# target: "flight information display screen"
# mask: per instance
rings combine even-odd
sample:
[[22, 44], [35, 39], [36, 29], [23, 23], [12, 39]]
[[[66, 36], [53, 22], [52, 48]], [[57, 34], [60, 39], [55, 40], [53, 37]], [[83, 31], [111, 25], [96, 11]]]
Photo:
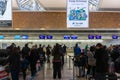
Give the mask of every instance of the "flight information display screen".
[[72, 34], [71, 39], [78, 39], [78, 36], [74, 35], [73, 36]]
[[45, 35], [39, 35], [39, 39], [45, 39]]
[[95, 35], [96, 39], [101, 39], [103, 37], [100, 35], [96, 35], [96, 37]]
[[47, 35], [46, 38], [49, 39], [53, 39], [53, 36], [51, 35]]
[[64, 39], [70, 39], [70, 35], [64, 35]]
[[112, 35], [112, 39], [118, 39], [118, 36], [116, 35]]
[[2, 35], [0, 35], [0, 39], [4, 39], [4, 36]]
[[21, 36], [20, 35], [16, 35], [15, 34], [14, 39], [21, 39]]
[[27, 35], [22, 35], [22, 39], [28, 39], [30, 37]]
[[94, 35], [88, 35], [88, 39], [94, 39]]

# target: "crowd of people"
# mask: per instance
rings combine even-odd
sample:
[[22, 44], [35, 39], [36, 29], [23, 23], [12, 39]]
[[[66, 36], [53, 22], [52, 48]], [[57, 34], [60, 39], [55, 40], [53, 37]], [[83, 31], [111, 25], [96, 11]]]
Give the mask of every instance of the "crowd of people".
[[65, 45], [63, 46], [56, 43], [52, 49], [49, 44], [46, 48], [43, 44], [43, 46], [40, 44], [38, 48], [37, 45], [33, 45], [31, 49], [30, 47], [29, 49], [28, 44], [25, 44], [25, 45], [21, 50], [19, 46], [17, 48], [16, 46], [13, 42], [11, 45], [6, 48], [9, 52], [8, 52], [10, 55], [6, 63], [9, 65], [10, 72], [11, 74], [12, 80], [19, 80], [19, 73], [22, 72], [23, 78], [23, 80], [27, 80], [26, 79], [27, 74], [26, 73], [29, 68], [31, 72], [31, 80], [34, 80], [34, 78], [36, 75], [37, 71], [39, 71], [42, 66], [43, 66], [45, 62], [50, 63], [50, 57], [52, 54], [53, 58], [52, 62], [53, 64], [53, 78], [56, 79], [58, 75], [59, 80], [60, 78], [61, 80], [61, 70], [64, 64], [64, 56], [66, 53], [66, 47]]
[[[46, 48], [45, 46], [40, 44], [38, 48], [37, 45], [33, 45], [31, 49], [30, 47], [29, 49], [28, 44], [25, 44], [25, 45], [21, 50], [19, 46], [17, 48], [16, 45], [13, 43], [5, 49], [9, 50], [8, 51], [10, 55], [6, 63], [9, 65], [10, 72], [11, 74], [12, 80], [19, 80], [19, 73], [22, 72], [23, 78], [23, 80], [27, 80], [26, 79], [27, 74], [26, 73], [28, 69], [31, 71], [31, 80], [34, 80], [34, 78], [36, 75], [37, 71], [39, 71], [42, 66], [43, 66], [45, 62], [50, 63], [50, 57], [53, 56], [52, 62], [53, 64], [53, 79], [59, 78], [60, 79], [62, 78], [61, 73], [61, 71], [64, 65], [64, 57], [67, 53], [67, 49], [66, 45], [61, 45], [57, 43], [55, 44], [53, 48], [49, 45]], [[84, 50], [83, 51], [77, 43], [76, 44], [73, 49], [74, 53], [74, 57], [73, 61], [75, 66], [79, 68], [79, 73], [78, 77], [84, 77], [86, 76], [95, 78], [95, 80], [106, 80], [106, 74], [110, 75], [110, 77], [115, 76], [115, 72], [118, 73], [120, 73], [120, 45], [110, 45], [110, 47], [106, 47], [106, 46], [100, 43], [97, 44], [89, 47], [87, 44], [87, 47], [86, 45]], [[117, 80], [115, 79], [108, 79], [111, 80]], [[87, 68], [87, 72], [86, 74], [86, 70]], [[37, 64], [37, 68], [36, 66]]]
[[[76, 46], [74, 48], [74, 57], [75, 55], [74, 59], [75, 57], [74, 61], [74, 65], [78, 67], [79, 69], [79, 75], [77, 76], [82, 76], [82, 77], [86, 75], [87, 74], [87, 76], [90, 77], [90, 76], [94, 78], [96, 79], [94, 80], [106, 80], [106, 76], [107, 74], [109, 79], [107, 80], [117, 80], [117, 75], [114, 73], [120, 73], [120, 45], [112, 45], [109, 47], [105, 47], [107, 46], [100, 43], [97, 44], [86, 48], [85, 46], [85, 50], [82, 51], [80, 47], [79, 47], [77, 43]], [[86, 73], [85, 74], [85, 69], [87, 69], [87, 73]]]

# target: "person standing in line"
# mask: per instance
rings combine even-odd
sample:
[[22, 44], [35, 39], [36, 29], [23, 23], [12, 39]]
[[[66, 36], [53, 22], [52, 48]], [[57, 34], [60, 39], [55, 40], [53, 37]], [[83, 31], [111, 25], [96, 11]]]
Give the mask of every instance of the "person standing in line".
[[100, 43], [99, 42], [96, 46], [95, 56], [96, 62], [96, 67], [95, 80], [106, 80], [105, 75], [106, 77], [106, 73], [108, 72], [108, 54], [106, 48]]
[[79, 46], [78, 47], [78, 43], [76, 43], [74, 49], [74, 57], [75, 61], [74, 64], [77, 65], [77, 69], [79, 69], [76, 71], [80, 71], [76, 74], [79, 74], [76, 76], [80, 77], [81, 75], [81, 70], [79, 65], [78, 67], [79, 63], [78, 65], [79, 60], [78, 59], [81, 53], [81, 50]]
[[64, 51], [62, 45], [59, 45], [60, 53], [62, 54], [61, 58], [62, 62], [61, 61], [62, 66], [61, 64], [61, 69], [63, 69], [64, 63]]
[[45, 59], [45, 53], [41, 44], [39, 44], [38, 52], [39, 54], [40, 59], [40, 63], [41, 67], [43, 66]]
[[16, 47], [14, 47], [12, 52], [11, 53], [10, 58], [9, 56], [8, 62], [10, 67], [11, 77], [12, 75], [12, 80], [19, 80], [19, 76], [20, 68], [20, 60], [19, 49]]
[[25, 58], [26, 57], [22, 55], [21, 65], [22, 69], [23, 76], [23, 80], [26, 80], [26, 73], [29, 63], [29, 61]]
[[81, 52], [81, 50], [79, 46], [78, 45], [77, 43], [74, 48], [74, 56], [79, 56]]
[[46, 48], [46, 52], [47, 58], [47, 63], [50, 63], [50, 56], [51, 52], [50, 48], [51, 48], [49, 44]]
[[31, 77], [34, 78], [36, 74], [36, 65], [37, 61], [39, 58], [38, 54], [36, 50], [37, 50], [35, 46], [33, 46], [30, 52], [29, 61], [30, 61], [31, 73]]
[[[66, 48], [67, 48], [65, 44], [64, 45], [62, 48], [63, 48], [63, 66], [64, 64], [64, 56], [66, 55], [67, 58], [67, 53]], [[66, 61], [67, 63], [67, 59], [66, 57]]]
[[24, 44], [26, 45], [22, 48], [22, 55], [26, 57], [26, 59], [28, 59], [29, 61], [29, 57], [30, 47], [29, 49], [28, 44]]
[[91, 45], [90, 50], [87, 51], [88, 63], [88, 71], [87, 72], [88, 76], [91, 75], [94, 77], [95, 76], [95, 72], [96, 60], [94, 57], [95, 52], [94, 51], [94, 46], [92, 46]]
[[55, 80], [58, 74], [58, 78], [61, 79], [61, 65], [62, 59], [61, 61], [62, 54], [60, 50], [60, 45], [58, 44], [56, 44], [56, 47], [55, 45], [52, 51], [53, 61], [53, 77]]

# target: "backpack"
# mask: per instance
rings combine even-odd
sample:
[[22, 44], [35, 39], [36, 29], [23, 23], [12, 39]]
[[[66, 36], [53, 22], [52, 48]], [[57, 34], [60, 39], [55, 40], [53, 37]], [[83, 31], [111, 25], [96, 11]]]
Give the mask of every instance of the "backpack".
[[88, 64], [91, 66], [96, 66], [96, 59], [94, 57], [93, 53], [87, 53], [91, 55], [91, 57], [88, 57]]
[[75, 66], [79, 66], [78, 67], [85, 65], [86, 62], [85, 57], [85, 56], [80, 57], [82, 56], [77, 56], [75, 62]]

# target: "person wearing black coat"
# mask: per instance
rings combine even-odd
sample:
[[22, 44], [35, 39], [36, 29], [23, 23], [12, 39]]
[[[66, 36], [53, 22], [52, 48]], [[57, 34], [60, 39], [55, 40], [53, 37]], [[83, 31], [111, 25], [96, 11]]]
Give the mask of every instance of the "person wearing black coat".
[[31, 77], [33, 77], [33, 79], [36, 74], [36, 65], [38, 58], [39, 60], [39, 55], [38, 50], [34, 47], [36, 46], [33, 46], [30, 52], [29, 60], [31, 69]]
[[10, 67], [11, 77], [12, 75], [12, 80], [19, 80], [19, 76], [20, 68], [20, 60], [19, 49], [16, 47], [14, 47], [12, 52], [11, 53], [10, 58], [9, 56], [8, 62]]
[[63, 54], [61, 53], [60, 49], [60, 45], [58, 44], [56, 44], [56, 47], [55, 45], [52, 52], [53, 60], [53, 78], [56, 79], [57, 75], [60, 80], [61, 78], [61, 70], [62, 62], [61, 58]]
[[100, 43], [99, 42], [96, 46], [95, 56], [96, 60], [96, 67], [95, 80], [106, 80], [105, 77], [106, 74], [108, 70], [108, 56], [105, 46], [104, 46]]

